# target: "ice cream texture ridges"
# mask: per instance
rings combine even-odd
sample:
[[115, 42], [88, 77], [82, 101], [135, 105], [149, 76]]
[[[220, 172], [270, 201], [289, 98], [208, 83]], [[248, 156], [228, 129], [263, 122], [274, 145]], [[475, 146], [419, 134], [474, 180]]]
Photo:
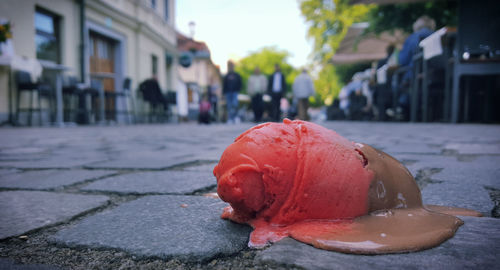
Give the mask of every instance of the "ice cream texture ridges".
[[254, 127], [241, 134], [224, 152], [213, 173], [217, 179], [217, 191], [221, 199], [231, 204], [223, 210], [222, 218], [251, 225], [254, 229], [250, 236], [249, 246], [259, 248], [288, 236], [320, 248], [345, 252], [369, 254], [403, 252], [428, 248], [437, 245], [452, 236], [463, 221], [445, 212], [459, 213], [463, 215], [479, 215], [475, 211], [453, 208], [422, 206], [420, 191], [411, 174], [400, 162], [383, 152], [366, 145], [349, 141], [333, 131], [309, 122], [285, 120], [281, 123], [265, 123]]

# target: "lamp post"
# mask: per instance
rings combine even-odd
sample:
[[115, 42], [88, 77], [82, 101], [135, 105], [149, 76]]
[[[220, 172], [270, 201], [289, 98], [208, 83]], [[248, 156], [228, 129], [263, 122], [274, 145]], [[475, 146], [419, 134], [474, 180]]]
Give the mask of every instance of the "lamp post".
[[194, 39], [195, 29], [195, 27], [196, 25], [194, 21], [190, 21], [188, 25], [190, 30], [190, 35], [191, 39]]

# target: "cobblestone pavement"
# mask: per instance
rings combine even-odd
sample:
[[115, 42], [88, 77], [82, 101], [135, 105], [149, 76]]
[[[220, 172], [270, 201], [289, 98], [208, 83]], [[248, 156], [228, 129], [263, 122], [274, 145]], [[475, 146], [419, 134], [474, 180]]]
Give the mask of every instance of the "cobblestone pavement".
[[199, 126], [195, 124], [139, 125], [132, 126], [0, 129], [0, 269], [225, 269], [294, 269], [401, 269], [483, 268], [498, 269], [500, 249], [500, 125], [467, 125], [345, 122], [324, 122], [323, 125], [354, 141], [370, 144], [387, 152], [402, 161], [414, 175], [422, 191], [424, 203], [471, 208], [482, 212], [485, 217], [479, 218], [464, 217], [465, 223], [454, 237], [438, 247], [420, 252], [404, 254], [369, 256], [351, 255], [320, 250], [291, 239], [285, 239], [263, 250], [252, 250], [246, 247], [250, 228], [218, 218], [226, 203], [204, 194], [215, 191], [216, 182], [211, 172], [222, 152], [239, 134], [252, 124]]

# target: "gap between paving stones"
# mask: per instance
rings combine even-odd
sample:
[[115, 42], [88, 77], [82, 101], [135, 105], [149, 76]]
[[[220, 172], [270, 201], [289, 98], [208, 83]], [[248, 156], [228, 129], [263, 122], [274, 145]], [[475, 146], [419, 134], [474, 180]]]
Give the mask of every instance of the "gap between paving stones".
[[[300, 267], [292, 268], [273, 263], [265, 263], [255, 262], [254, 258], [260, 250], [243, 249], [235, 254], [219, 255], [202, 262], [193, 262], [176, 259], [167, 260], [153, 257], [139, 257], [120, 249], [110, 248], [66, 247], [50, 242], [49, 238], [60, 230], [74, 226], [86, 218], [101, 212], [110, 210], [124, 203], [141, 198], [146, 196], [124, 195], [111, 195], [107, 204], [90, 210], [75, 216], [69, 220], [41, 228], [36, 229], [24, 234], [28, 237], [24, 240], [14, 236], [0, 241], [0, 256], [12, 258], [17, 262], [32, 264], [45, 264], [80, 269], [88, 269], [92, 268], [103, 269], [116, 269], [120, 268], [129, 269], [143, 268], [148, 269], [204, 269], [208, 266], [213, 269], [229, 269], [233, 268], [242, 269], [250, 268], [255, 269], [304, 269]], [[82, 262], [83, 258], [88, 258], [89, 262]]]
[[429, 184], [433, 184], [442, 183], [443, 181], [431, 179], [431, 176], [443, 170], [443, 168], [424, 168], [418, 170], [416, 176], [415, 174], [414, 178], [420, 190], [422, 190]]
[[[500, 156], [500, 154], [492, 153], [484, 153], [480, 154], [474, 153], [461, 153], [457, 150], [453, 149], [443, 149], [439, 155], [446, 156], [452, 156], [456, 157], [458, 161], [465, 161], [463, 162], [474, 161], [477, 157], [484, 156]], [[411, 153], [414, 154], [418, 154], [416, 153]]]
[[185, 168], [212, 163], [217, 162], [219, 161], [215, 160], [192, 160], [194, 161], [181, 162], [181, 163], [159, 168], [129, 168], [125, 169], [121, 167], [93, 167], [90, 165], [86, 165], [82, 166], [83, 169], [94, 170], [106, 170], [127, 171], [154, 171], [175, 170], [179, 170]]
[[69, 248], [56, 246], [45, 241], [49, 235], [49, 233], [34, 235], [26, 241], [18, 239], [13, 239], [7, 244], [19, 247], [17, 250], [5, 250], [4, 243], [0, 242], [0, 251], [3, 256], [7, 256], [17, 262], [27, 264], [44, 264], [53, 265], [67, 269], [208, 269], [253, 269], [257, 270], [266, 269], [305, 269], [300, 267], [290, 267], [274, 263], [275, 262], [266, 263], [256, 262], [255, 257], [260, 251], [245, 249], [236, 254], [230, 255], [223, 257], [216, 257], [204, 262], [192, 262], [182, 261], [177, 259], [165, 260], [154, 258], [139, 258], [120, 250], [105, 249], [101, 250], [84, 248]]
[[137, 198], [147, 196], [167, 195], [178, 196], [185, 196], [196, 195], [194, 196], [202, 195], [205, 193], [212, 192], [217, 185], [215, 184], [203, 188], [197, 189], [191, 192], [185, 193], [180, 193], [158, 192], [127, 192], [127, 193], [115, 191], [109, 191], [87, 190], [82, 190], [71, 192], [72, 193], [82, 194], [89, 195], [95, 195], [118, 196], [118, 197], [125, 196], [137, 196]]
[[[110, 177], [121, 175], [122, 173], [115, 170], [111, 170], [117, 172], [115, 173], [106, 175], [87, 179], [72, 184], [51, 188], [28, 188], [22, 187], [24, 188], [11, 187], [13, 188], [7, 187], [0, 187], [0, 192], [3, 191], [47, 191], [51, 192], [72, 193], [79, 193], [78, 189], [83, 186], [87, 185], [93, 182]], [[26, 170], [22, 170], [20, 173], [31, 171], [40, 171], [35, 169], [30, 169]], [[74, 169], [61, 169], [58, 171], [70, 171]], [[45, 170], [59, 170], [57, 169], [42, 169]], [[104, 169], [99, 171], [105, 171]]]
[[202, 188], [196, 189], [191, 192], [186, 192], [181, 194], [177, 193], [163, 192], [127, 192], [127, 193], [116, 191], [83, 190], [82, 188], [90, 184], [104, 179], [122, 175], [131, 174], [141, 171], [147, 172], [148, 171], [185, 171], [184, 169], [198, 166], [208, 164], [212, 164], [216, 161], [196, 161], [196, 162], [180, 166], [176, 166], [168, 169], [154, 170], [155, 169], [140, 170], [130, 169], [124, 170], [112, 170], [117, 172], [117, 173], [93, 179], [89, 179], [84, 181], [65, 186], [63, 190], [69, 193], [87, 194], [96, 195], [119, 196], [123, 196], [132, 195], [140, 197], [144, 196], [153, 195], [201, 195], [209, 192], [213, 192], [217, 185], [216, 183]]
[[485, 186], [484, 188], [489, 192], [490, 197], [494, 204], [494, 206], [492, 210], [491, 211], [491, 216], [495, 218], [500, 218], [500, 190], [490, 187]]
[[[137, 170], [119, 170], [114, 174], [87, 180], [59, 188], [60, 193], [103, 195], [107, 195], [109, 199], [107, 204], [84, 212], [77, 215], [68, 220], [33, 230], [23, 234], [28, 236], [27, 241], [13, 237], [0, 241], [1, 250], [2, 256], [13, 258], [18, 262], [27, 263], [42, 263], [54, 265], [54, 260], [67, 261], [68, 252], [78, 257], [87, 256], [89, 252], [91, 257], [106, 257], [106, 254], [122, 254], [119, 259], [114, 261], [123, 261], [124, 257], [126, 262], [134, 268], [139, 265], [148, 267], [155, 265], [163, 268], [171, 266], [198, 269], [205, 268], [205, 264], [186, 261], [181, 261], [176, 259], [166, 260], [151, 258], [138, 258], [132, 254], [127, 253], [120, 249], [104, 248], [91, 249], [84, 247], [75, 248], [61, 247], [47, 241], [47, 237], [62, 229], [76, 224], [87, 217], [92, 216], [103, 211], [108, 211], [124, 203], [132, 201], [150, 195], [146, 194], [135, 195], [131, 194], [115, 194], [107, 192], [89, 192], [80, 190], [80, 188], [91, 183], [108, 177], [135, 172]], [[267, 264], [260, 267], [252, 261], [256, 251], [245, 249], [236, 254], [222, 255], [218, 255], [210, 259], [210, 266], [215, 269], [219, 268], [224, 269], [235, 267], [243, 268], [250, 267], [257, 269], [268, 269]], [[39, 252], [39, 256], [30, 252], [29, 256], [21, 251], [30, 249], [39, 250], [49, 250], [52, 258], [58, 251], [66, 253], [59, 258], [47, 259], [43, 252]], [[208, 187], [194, 191], [186, 195], [198, 196], [210, 191], [214, 191], [216, 185], [212, 185]], [[179, 170], [200, 164], [213, 163], [214, 161], [198, 162], [175, 167]], [[27, 245], [31, 247], [13, 248], [8, 248], [13, 246]], [[69, 265], [62, 263], [56, 263], [57, 266], [67, 267]], [[103, 264], [102, 261], [98, 264], [100, 268]], [[77, 255], [80, 253], [88, 253], [85, 255]], [[285, 269], [282, 267], [277, 267], [277, 269]], [[33, 242], [33, 246], [28, 244]]]
[[[89, 268], [98, 267], [112, 269], [117, 269], [121, 267], [135, 268], [139, 268], [143, 266], [153, 269], [170, 268], [204, 268], [203, 265], [193, 264], [182, 264], [175, 260], [171, 260], [166, 262], [155, 260], [137, 260], [128, 254], [121, 252], [103, 250], [98, 252], [94, 250], [85, 249], [75, 250], [68, 248], [61, 248], [50, 245], [46, 243], [42, 244], [38, 244], [39, 256], [43, 256], [42, 254], [48, 254], [52, 257], [52, 254], [42, 250], [52, 250], [56, 256], [60, 261], [58, 265], [64, 265], [64, 260], [76, 261], [75, 266], [81, 269]], [[108, 195], [113, 203], [117, 205], [142, 197], [143, 196], [112, 195]], [[47, 228], [33, 234], [31, 238], [27, 241], [23, 241], [19, 239], [12, 239], [12, 241], [18, 241], [19, 245], [27, 245], [30, 240], [35, 240], [35, 238], [49, 232], [55, 233], [57, 229]], [[458, 154], [458, 152], [449, 155], [456, 156], [458, 161], [473, 161], [479, 155], [471, 154]], [[249, 259], [242, 254], [256, 255], [256, 251], [245, 250], [236, 255], [234, 259], [243, 260]], [[231, 262], [231, 258], [217, 259], [212, 260], [208, 265], [217, 267], [222, 262]], [[79, 185], [75, 184], [70, 187], [66, 187], [64, 190], [71, 193], [87, 194], [78, 190]], [[91, 260], [97, 258], [96, 264], [89, 263], [85, 264], [78, 263], [78, 261], [87, 259]], [[106, 260], [115, 261], [116, 263], [109, 263], [98, 265]], [[0, 242], [0, 251], [3, 256], [3, 243]], [[25, 246], [21, 246], [18, 251], [22, 253]], [[226, 264], [224, 269], [232, 268], [230, 264]], [[24, 256], [30, 257], [29, 252], [25, 252]], [[80, 187], [89, 183], [79, 183]], [[74, 255], [65, 255], [66, 251]], [[420, 155], [416, 153], [411, 153], [417, 157]], [[146, 171], [156, 171], [153, 169], [146, 169]], [[108, 209], [115, 206], [109, 204]], [[92, 171], [93, 168], [84, 168]], [[100, 168], [94, 168], [97, 170], [104, 170]], [[39, 260], [48, 259], [40, 257]], [[138, 170], [127, 170], [131, 172]], [[201, 193], [196, 193], [195, 195], [201, 195]], [[64, 223], [60, 226], [66, 226]], [[27, 261], [31, 258], [25, 258]], [[408, 165], [406, 161], [404, 165]], [[182, 169], [182, 165], [178, 168]], [[73, 224], [72, 220], [69, 224]], [[16, 258], [23, 257], [21, 255]], [[177, 168], [168, 168], [171, 169], [177, 169]], [[41, 241], [45, 240], [42, 237]], [[491, 191], [489, 193], [491, 198]], [[249, 266], [253, 266], [251, 263]]]
[[[63, 226], [66, 224], [72, 223], [82, 219], [86, 217], [102, 211], [109, 208], [110, 205], [112, 205], [112, 201], [110, 197], [107, 202], [102, 205], [86, 210], [75, 215], [68, 219], [58, 222], [36, 228], [23, 233], [22, 232], [22, 236], [27, 236], [48, 230]], [[2, 243], [13, 239], [17, 239], [21, 236], [14, 236], [0, 239], [0, 243]], [[69, 194], [71, 193], [65, 192], [50, 192], [56, 194]]]

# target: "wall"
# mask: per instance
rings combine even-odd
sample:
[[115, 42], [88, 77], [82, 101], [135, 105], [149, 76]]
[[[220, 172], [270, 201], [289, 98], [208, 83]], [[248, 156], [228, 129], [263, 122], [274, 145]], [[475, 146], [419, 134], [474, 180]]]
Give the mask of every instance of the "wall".
[[[88, 20], [103, 26], [108, 27], [113, 31], [124, 36], [125, 46], [126, 67], [123, 75], [132, 78], [132, 90], [136, 90], [138, 84], [146, 79], [151, 78], [151, 55], [154, 54], [158, 57], [158, 80], [162, 89], [169, 89], [173, 84], [168, 79], [165, 64], [165, 54], [168, 50], [171, 54], [175, 55], [175, 37], [173, 25], [162, 20], [163, 5], [163, 1], [157, 1], [158, 5], [156, 10], [151, 9], [148, 3], [151, 1], [115, 0], [88, 0], [87, 6], [88, 6], [86, 15]], [[171, 5], [174, 5], [175, 1], [170, 0]], [[109, 5], [105, 10], [102, 5]], [[111, 20], [111, 27], [107, 26]]]
[[[74, 29], [79, 29], [79, 11], [77, 3], [72, 0], [2, 0], [0, 3], [0, 17], [11, 22], [13, 35], [12, 42], [16, 54], [30, 58], [36, 58], [35, 42], [34, 41], [35, 33], [34, 22], [35, 8], [40, 7], [60, 16], [61, 60], [61, 64], [70, 67], [68, 73], [73, 74], [79, 74], [79, 56], [78, 51], [79, 45], [79, 31]], [[0, 102], [0, 122], [2, 122], [7, 118], [8, 110], [8, 97], [7, 76], [6, 69], [1, 69], [0, 74], [0, 98], [5, 102]]]
[[[175, 89], [177, 77], [175, 60], [170, 71], [166, 71], [165, 52], [177, 57], [175, 27], [175, 0], [168, 1], [170, 6], [170, 14], [168, 21], [164, 20], [164, 7], [165, 1], [157, 0], [158, 5], [156, 9], [151, 9], [149, 0], [86, 0], [86, 21], [92, 24], [106, 29], [120, 37], [123, 52], [121, 57], [122, 71], [122, 76], [132, 78], [132, 90], [136, 90], [138, 84], [142, 81], [151, 77], [151, 54], [155, 54], [158, 58], [158, 78], [160, 85], [163, 89]], [[11, 21], [13, 25], [13, 42], [16, 54], [30, 58], [36, 58], [36, 53], [34, 39], [35, 35], [34, 22], [35, 7], [39, 6], [61, 17], [61, 28], [60, 32], [61, 44], [61, 64], [69, 67], [68, 74], [80, 76], [80, 25], [79, 0], [0, 0], [0, 17]], [[0, 71], [0, 98], [5, 102], [0, 102], [0, 123], [8, 112], [7, 93], [7, 73], [3, 67]], [[86, 80], [88, 83], [89, 73], [88, 57], [86, 57]]]

